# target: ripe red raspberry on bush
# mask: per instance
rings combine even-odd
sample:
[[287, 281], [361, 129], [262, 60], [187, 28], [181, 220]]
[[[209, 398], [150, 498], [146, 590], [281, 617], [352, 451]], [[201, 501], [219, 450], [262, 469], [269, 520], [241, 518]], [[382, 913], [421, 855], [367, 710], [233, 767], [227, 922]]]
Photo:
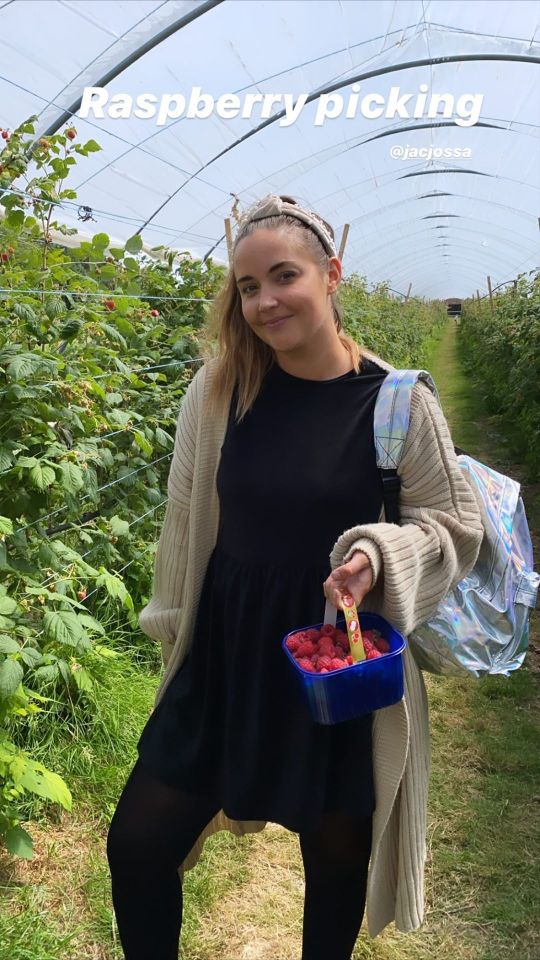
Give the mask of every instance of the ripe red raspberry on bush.
[[[285, 645], [299, 666], [308, 672], [327, 673], [343, 669], [354, 663], [350, 650], [347, 634], [343, 631], [328, 624], [324, 624], [320, 629], [314, 628], [298, 631], [288, 636]], [[377, 629], [363, 631], [362, 637], [367, 660], [377, 659], [390, 651], [390, 644]]]

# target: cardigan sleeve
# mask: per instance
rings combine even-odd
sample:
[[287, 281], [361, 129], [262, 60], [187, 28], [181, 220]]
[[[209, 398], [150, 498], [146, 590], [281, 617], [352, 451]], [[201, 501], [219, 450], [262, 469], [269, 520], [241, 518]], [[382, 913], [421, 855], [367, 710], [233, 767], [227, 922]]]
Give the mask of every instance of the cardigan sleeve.
[[199, 411], [202, 400], [205, 367], [201, 367], [197, 372], [188, 386], [181, 405], [177, 423], [173, 455], [168, 480], [168, 499], [164, 521], [157, 548], [151, 599], [139, 614], [139, 626], [144, 633], [161, 642], [164, 662], [168, 659], [175, 641], [182, 611], [181, 600], [187, 565], [188, 550], [190, 505], [196, 452]]
[[412, 390], [410, 422], [403, 455], [398, 471], [401, 480], [400, 499], [400, 525], [383, 522], [356, 526], [344, 532], [337, 540], [330, 555], [331, 568], [335, 569], [350, 560], [355, 551], [360, 550], [368, 556], [373, 570], [374, 586], [359, 607], [379, 613], [405, 635], [434, 613], [440, 601], [469, 571], [476, 561], [483, 537], [481, 511], [473, 488], [457, 460], [448, 426], [437, 400], [425, 384], [417, 382]]

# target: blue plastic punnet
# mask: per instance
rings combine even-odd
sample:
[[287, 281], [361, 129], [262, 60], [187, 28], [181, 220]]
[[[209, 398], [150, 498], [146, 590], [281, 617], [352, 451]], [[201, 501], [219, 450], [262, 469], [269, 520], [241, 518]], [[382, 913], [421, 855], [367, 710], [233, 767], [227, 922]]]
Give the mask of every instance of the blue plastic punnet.
[[[381, 657], [362, 661], [325, 674], [312, 673], [302, 669], [286, 646], [286, 639], [302, 630], [320, 629], [323, 624], [315, 624], [310, 627], [297, 628], [286, 635], [282, 642], [283, 649], [295, 672], [314, 721], [321, 724], [330, 725], [352, 719], [399, 702], [403, 696], [403, 666], [402, 657], [406, 644], [405, 638], [390, 624], [378, 614], [363, 612], [359, 614], [361, 630], [377, 629], [390, 645], [390, 651]], [[345, 620], [342, 614], [338, 614], [336, 626], [345, 630]]]

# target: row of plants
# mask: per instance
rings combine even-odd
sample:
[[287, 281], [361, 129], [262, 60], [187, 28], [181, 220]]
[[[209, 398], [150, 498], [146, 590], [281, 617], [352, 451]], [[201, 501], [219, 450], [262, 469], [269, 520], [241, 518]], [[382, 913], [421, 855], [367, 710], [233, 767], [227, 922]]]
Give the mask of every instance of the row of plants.
[[516, 285], [495, 293], [492, 307], [488, 298], [479, 301], [471, 300], [465, 302], [459, 327], [459, 340], [464, 367], [478, 385], [488, 413], [502, 415], [508, 427], [514, 453], [529, 466], [532, 478], [538, 475], [540, 464], [540, 272], [519, 275]]
[[[74, 249], [53, 241], [53, 235], [77, 233], [56, 220], [59, 204], [77, 199], [66, 183], [77, 162], [101, 148], [94, 140], [80, 145], [74, 128], [35, 143], [32, 119], [11, 134], [0, 157], [1, 204], [6, 212], [0, 227], [0, 638], [0, 831], [11, 854], [31, 856], [31, 838], [20, 824], [34, 807], [34, 796], [70, 807], [71, 796], [65, 781], [23, 750], [31, 727], [61, 725], [74, 712], [91, 715], [105, 663], [116, 652], [110, 638], [118, 625], [137, 628], [136, 610], [146, 601], [151, 581], [153, 551], [163, 512], [167, 475], [179, 405], [198, 355], [197, 332], [204, 322], [206, 301], [214, 295], [222, 270], [209, 261], [204, 266], [189, 256], [157, 249], [148, 257], [138, 234], [119, 247], [100, 231]], [[9, 189], [15, 177], [18, 190]]]
[[[72, 249], [52, 237], [77, 233], [56, 218], [63, 203], [76, 201], [76, 192], [66, 185], [78, 161], [101, 149], [94, 140], [79, 144], [75, 127], [37, 142], [32, 118], [10, 134], [0, 155], [0, 202], [5, 212], [0, 227], [0, 832], [10, 853], [30, 858], [33, 840], [21, 825], [43, 804], [72, 805], [68, 783], [46, 766], [46, 753], [38, 759], [24, 748], [42, 730], [42, 743], [68, 719], [92, 720], [109, 658], [119, 656], [128, 632], [130, 657], [136, 650], [158, 670], [158, 648], [137, 631], [137, 613], [150, 594], [154, 551], [163, 515], [175, 423], [183, 395], [196, 366], [208, 303], [214, 296], [224, 273], [221, 266], [158, 247], [146, 255], [139, 234], [118, 247], [101, 231]], [[344, 284], [342, 295], [347, 330], [367, 347], [398, 365], [421, 364], [425, 343], [445, 317], [444, 307], [415, 301], [399, 304], [384, 285], [369, 294], [366, 279], [354, 275]]]

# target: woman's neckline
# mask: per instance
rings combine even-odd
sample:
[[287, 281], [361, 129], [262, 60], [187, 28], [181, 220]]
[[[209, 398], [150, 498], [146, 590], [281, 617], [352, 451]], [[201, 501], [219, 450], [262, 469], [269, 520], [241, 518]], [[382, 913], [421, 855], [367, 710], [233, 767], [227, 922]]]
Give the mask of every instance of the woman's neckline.
[[307, 384], [324, 384], [333, 383], [353, 377], [356, 373], [354, 367], [346, 373], [334, 378], [319, 380], [295, 376], [284, 370], [274, 360], [273, 368], [279, 375], [288, 380]]

